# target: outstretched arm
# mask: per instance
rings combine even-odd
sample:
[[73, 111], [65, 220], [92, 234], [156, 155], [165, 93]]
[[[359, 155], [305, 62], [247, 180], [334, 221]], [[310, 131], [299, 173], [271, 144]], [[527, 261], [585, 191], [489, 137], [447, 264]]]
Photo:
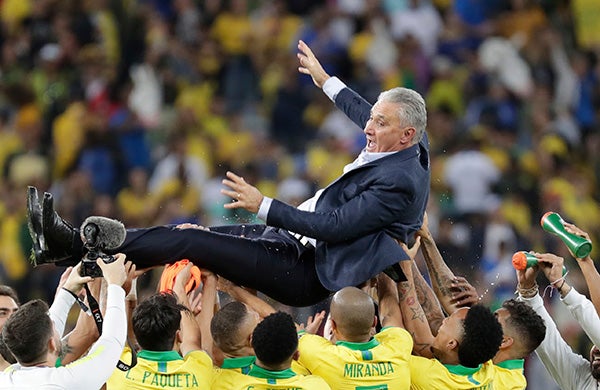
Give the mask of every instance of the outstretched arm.
[[469, 307], [477, 302], [477, 294], [473, 286], [468, 283], [465, 278], [457, 278], [445, 262], [438, 248], [428, 227], [428, 220], [427, 213], [425, 213], [422, 227], [417, 231], [417, 235], [421, 237], [421, 248], [429, 273], [433, 290], [444, 310], [449, 315], [459, 308], [464, 307]]
[[191, 276], [191, 269], [194, 264], [190, 263], [178, 273], [173, 286], [173, 292], [176, 296], [179, 302], [186, 310], [181, 310], [181, 344], [180, 348], [182, 356], [184, 356], [190, 352], [201, 349], [201, 334], [199, 326], [194, 317], [185, 288]]
[[[544, 306], [543, 300], [539, 294], [536, 280], [538, 266], [517, 271], [519, 299], [531, 306], [544, 321], [546, 328], [545, 338], [535, 351], [550, 374], [560, 387], [574, 389], [585, 388], [584, 380], [589, 377], [590, 369], [590, 361], [573, 352], [571, 348], [561, 336], [552, 318]], [[555, 267], [558, 271], [558, 275], [562, 275], [562, 264], [558, 266], [558, 260], [554, 259]], [[547, 261], [544, 265], [542, 260], [539, 267], [544, 268], [552, 268]]]
[[425, 314], [430, 327], [431, 333], [435, 336], [445, 317], [439, 302], [432, 289], [426, 281], [417, 266], [415, 261], [412, 261], [412, 271], [413, 279], [418, 300]]
[[[590, 255], [589, 255], [584, 258], [578, 258], [571, 252], [574, 258], [575, 257], [585, 279], [590, 295], [591, 300], [595, 308], [596, 312], [600, 315], [600, 275]], [[566, 230], [571, 233], [575, 234], [590, 240], [589, 234], [576, 226], [569, 223], [564, 224]]]
[[259, 318], [264, 318], [269, 315], [275, 313], [276, 311], [272, 306], [262, 299], [242, 287], [237, 285], [232, 282], [221, 277], [219, 277], [218, 284], [218, 289], [223, 292], [227, 293], [232, 298], [247, 305], [259, 314]]
[[[433, 357], [431, 353], [431, 345], [433, 341], [433, 336], [424, 311], [417, 297], [412, 269], [412, 262], [402, 261], [400, 265], [408, 281], [399, 282], [397, 286], [401, 312], [403, 321], [406, 329], [413, 337], [413, 353], [420, 356], [429, 357]], [[403, 248], [412, 259], [415, 255], [420, 245], [420, 240], [418, 237], [415, 244], [410, 250], [402, 243]]]
[[217, 283], [218, 279], [216, 275], [206, 270], [202, 270], [202, 275], [203, 285], [201, 298], [201, 310], [197, 317], [197, 321], [199, 325], [201, 333], [201, 344], [203, 349], [212, 357], [212, 349], [213, 341], [212, 334], [210, 330], [210, 324], [215, 312], [217, 297]]
[[379, 320], [383, 328], [391, 326], [398, 327], [404, 327], [401, 310], [400, 310], [398, 293], [397, 288], [393, 280], [384, 273], [380, 273], [377, 277], [377, 292], [378, 300]]

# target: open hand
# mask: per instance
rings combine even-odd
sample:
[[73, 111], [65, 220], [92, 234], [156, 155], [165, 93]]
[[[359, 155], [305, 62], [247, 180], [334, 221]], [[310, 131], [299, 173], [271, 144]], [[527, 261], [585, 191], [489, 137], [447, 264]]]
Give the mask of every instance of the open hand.
[[264, 197], [260, 191], [255, 187], [245, 182], [243, 178], [231, 172], [226, 172], [227, 179], [223, 179], [222, 183], [231, 189], [222, 189], [221, 193], [232, 198], [234, 202], [225, 204], [224, 207], [228, 209], [232, 209], [243, 208], [253, 213], [257, 213]]

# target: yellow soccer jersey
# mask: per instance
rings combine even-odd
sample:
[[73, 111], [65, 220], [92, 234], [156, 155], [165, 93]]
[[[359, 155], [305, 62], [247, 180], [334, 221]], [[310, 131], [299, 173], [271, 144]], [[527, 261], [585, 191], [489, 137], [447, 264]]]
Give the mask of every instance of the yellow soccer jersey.
[[500, 389], [495, 386], [494, 381], [495, 370], [491, 360], [485, 363], [476, 368], [470, 368], [459, 365], [444, 365], [436, 359], [431, 359], [415, 356], [411, 356], [410, 362], [411, 384], [410, 389], [437, 390], [485, 390]]
[[397, 390], [408, 389], [410, 385], [410, 374], [408, 364], [413, 345], [412, 337], [406, 330], [396, 327], [383, 328], [370, 342], [362, 343], [340, 342], [334, 345], [323, 337], [307, 334], [302, 335], [299, 341], [299, 363], [306, 368], [313, 374], [323, 377], [331, 387], [340, 390], [370, 389], [375, 390], [393, 389]]
[[523, 372], [524, 370], [524, 360], [520, 359], [516, 360], [508, 360], [495, 365], [494, 387], [495, 389], [510, 390], [524, 390], [527, 386], [527, 382]]
[[269, 371], [255, 365], [252, 365], [247, 375], [240, 373], [233, 369], [218, 369], [211, 388], [213, 390], [315, 390], [330, 390], [329, 386], [322, 378], [312, 375], [305, 376], [296, 374], [290, 369], [282, 371]]
[[[107, 382], [107, 390], [122, 390], [133, 389], [137, 390], [160, 389], [175, 389], [188, 388], [209, 389], [212, 380], [213, 372], [212, 359], [203, 351], [194, 351], [189, 353], [183, 358], [175, 351], [163, 351], [159, 352], [142, 350], [137, 355], [137, 364], [127, 372], [116, 369]], [[127, 347], [122, 354], [121, 361], [130, 362], [130, 351]]]

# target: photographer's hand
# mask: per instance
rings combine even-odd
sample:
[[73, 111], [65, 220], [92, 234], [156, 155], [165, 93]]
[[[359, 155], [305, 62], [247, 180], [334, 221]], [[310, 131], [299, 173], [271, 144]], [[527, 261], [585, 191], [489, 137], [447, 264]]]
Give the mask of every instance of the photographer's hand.
[[[80, 274], [81, 262], [74, 267], [70, 271], [62, 287], [77, 296], [83, 287], [83, 285], [93, 280], [88, 276], [81, 276]], [[63, 275], [67, 274], [66, 270]]]
[[125, 282], [127, 278], [127, 273], [124, 265], [125, 259], [125, 255], [121, 253], [114, 255], [117, 259], [115, 261], [107, 264], [100, 258], [97, 259], [96, 262], [102, 271], [107, 284], [115, 284], [121, 287]]

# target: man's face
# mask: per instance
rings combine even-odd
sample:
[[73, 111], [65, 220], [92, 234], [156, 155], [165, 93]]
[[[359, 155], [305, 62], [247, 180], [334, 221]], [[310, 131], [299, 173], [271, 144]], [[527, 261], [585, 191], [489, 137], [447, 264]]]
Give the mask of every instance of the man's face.
[[600, 351], [597, 346], [594, 345], [591, 350], [590, 352], [591, 372], [593, 377], [598, 381], [600, 381]]
[[0, 330], [2, 329], [5, 323], [11, 315], [17, 311], [18, 307], [15, 301], [11, 297], [7, 296], [0, 296]]
[[462, 338], [464, 329], [463, 322], [468, 312], [469, 308], [462, 308], [457, 310], [450, 316], [444, 319], [438, 331], [437, 335], [434, 339], [431, 347], [434, 355], [439, 358], [444, 355], [451, 349], [458, 348], [459, 343]]
[[367, 143], [366, 152], [393, 152], [401, 150], [407, 147], [414, 137], [415, 129], [411, 128], [403, 127], [398, 112], [399, 104], [385, 101], [379, 101], [372, 108], [370, 117], [364, 129]]

